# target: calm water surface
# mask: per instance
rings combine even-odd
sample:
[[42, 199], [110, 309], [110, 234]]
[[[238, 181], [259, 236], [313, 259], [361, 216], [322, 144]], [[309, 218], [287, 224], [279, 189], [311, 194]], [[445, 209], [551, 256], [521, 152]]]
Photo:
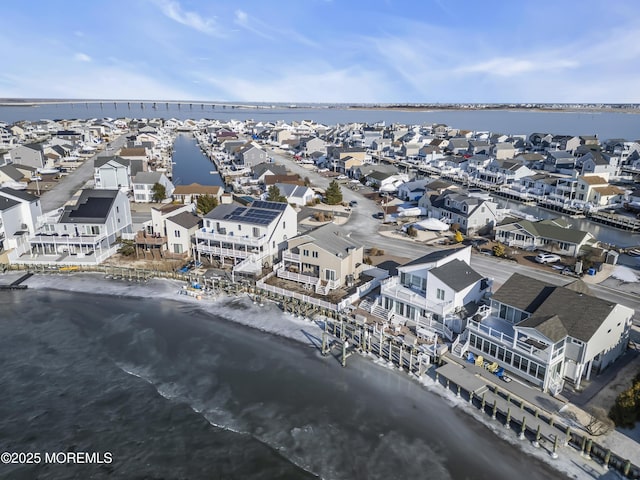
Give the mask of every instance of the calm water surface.
[[296, 108], [260, 109], [250, 108], [236, 109], [206, 106], [194, 103], [190, 107], [188, 102], [181, 105], [159, 103], [154, 110], [151, 103], [146, 103], [143, 109], [139, 103], [132, 102], [129, 108], [124, 104], [114, 105], [111, 101], [102, 104], [54, 104], [35, 107], [0, 107], [0, 121], [15, 122], [19, 120], [112, 118], [161, 118], [194, 119], [207, 118], [225, 120], [235, 119], [244, 120], [252, 119], [265, 122], [313, 120], [327, 125], [340, 123], [361, 122], [373, 123], [378, 122], [412, 124], [444, 123], [455, 128], [511, 134], [527, 134], [538, 132], [572, 135], [597, 135], [601, 139], [617, 138], [640, 139], [640, 114], [602, 112], [598, 113], [584, 112], [495, 111], [489, 110], [404, 111], [394, 110], [361, 110], [338, 108]]
[[0, 477], [16, 479], [104, 478], [301, 479], [317, 476], [329, 479], [510, 479], [526, 477], [531, 480], [563, 477], [502, 440], [460, 410], [401, 375], [354, 356], [346, 370], [309, 347], [239, 326], [180, 303], [49, 291], [0, 292], [0, 440], [1, 450], [43, 452], [69, 451], [112, 452], [113, 462], [109, 465], [0, 466]]

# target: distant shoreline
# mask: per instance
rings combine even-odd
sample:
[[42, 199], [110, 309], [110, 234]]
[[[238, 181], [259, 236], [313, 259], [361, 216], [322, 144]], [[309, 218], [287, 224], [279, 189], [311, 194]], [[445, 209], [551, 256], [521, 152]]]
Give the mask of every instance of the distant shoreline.
[[311, 104], [273, 103], [263, 102], [259, 103], [245, 102], [188, 100], [118, 100], [72, 99], [0, 99], [0, 107], [37, 107], [43, 105], [61, 105], [79, 103], [90, 103], [94, 104], [109, 103], [132, 103], [152, 104], [161, 103], [184, 104], [227, 105], [237, 108], [254, 109], [274, 109], [285, 110], [316, 109], [321, 110], [330, 109], [396, 111], [412, 112], [427, 111], [512, 111], [516, 112], [527, 111], [551, 113], [613, 113], [640, 114], [640, 105], [632, 104], [614, 104], [624, 106], [614, 106], [610, 104], [595, 105], [586, 103], [583, 107], [578, 104], [561, 105], [556, 107], [549, 105], [533, 104], [529, 106], [524, 104], [387, 104]]

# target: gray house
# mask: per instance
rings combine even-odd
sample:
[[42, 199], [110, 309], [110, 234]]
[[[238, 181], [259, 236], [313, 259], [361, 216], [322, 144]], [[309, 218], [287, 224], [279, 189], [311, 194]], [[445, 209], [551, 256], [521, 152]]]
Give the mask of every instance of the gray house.
[[249, 143], [239, 148], [235, 153], [235, 156], [237, 164], [247, 167], [252, 167], [268, 161], [267, 152], [258, 146], [252, 143]]
[[9, 152], [12, 163], [30, 166], [36, 168], [45, 168], [46, 161], [42, 147], [40, 144], [26, 144], [17, 147]]

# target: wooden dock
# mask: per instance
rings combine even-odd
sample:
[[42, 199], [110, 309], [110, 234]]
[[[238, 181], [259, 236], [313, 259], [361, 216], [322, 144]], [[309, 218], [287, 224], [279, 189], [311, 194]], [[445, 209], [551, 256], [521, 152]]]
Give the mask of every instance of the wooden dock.
[[587, 218], [593, 221], [624, 230], [635, 232], [640, 232], [640, 219], [630, 217], [622, 215], [602, 212], [591, 212], [587, 214]]

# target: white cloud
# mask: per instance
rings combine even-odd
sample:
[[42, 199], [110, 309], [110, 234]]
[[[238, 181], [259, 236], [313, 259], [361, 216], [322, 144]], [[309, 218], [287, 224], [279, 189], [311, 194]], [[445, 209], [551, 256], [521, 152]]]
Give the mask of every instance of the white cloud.
[[276, 77], [270, 78], [263, 76], [255, 80], [231, 76], [223, 77], [204, 77], [207, 82], [223, 92], [225, 99], [243, 101], [288, 102], [319, 102], [346, 103], [350, 102], [359, 103], [374, 102], [382, 98], [389, 98], [393, 93], [382, 76], [378, 73], [357, 68], [341, 69], [332, 69], [325, 65], [302, 65], [294, 70], [282, 70]]
[[174, 0], [160, 0], [159, 5], [164, 15], [173, 20], [181, 24], [206, 34], [221, 36], [222, 32], [217, 27], [215, 19], [211, 18], [205, 18], [196, 12], [183, 10], [179, 2]]
[[95, 68], [89, 67], [77, 72], [65, 70], [56, 73], [56, 77], [60, 80], [52, 83], [49, 78], [44, 78], [38, 75], [4, 75], [4, 81], [0, 83], [0, 97], [31, 98], [37, 97], [46, 98], [80, 98], [160, 100], [182, 99], [187, 100], [197, 100], [192, 93], [172, 86], [140, 73], [133, 72], [119, 67]]
[[542, 59], [539, 61], [534, 61], [509, 57], [498, 57], [485, 61], [459, 67], [453, 70], [454, 73], [483, 73], [500, 76], [513, 76], [536, 71], [556, 70], [570, 68], [575, 68], [579, 65], [576, 61], [564, 60]]
[[84, 62], [90, 62], [93, 60], [92, 59], [89, 55], [79, 52], [74, 55], [74, 59], [77, 61]]
[[245, 12], [241, 10], [236, 10], [235, 15], [236, 23], [243, 26], [247, 25], [248, 19], [248, 14]]
[[248, 14], [242, 10], [236, 10], [234, 23], [239, 26], [259, 36], [269, 40], [275, 39], [265, 31], [270, 29], [264, 23], [259, 21], [252, 18], [250, 19]]

